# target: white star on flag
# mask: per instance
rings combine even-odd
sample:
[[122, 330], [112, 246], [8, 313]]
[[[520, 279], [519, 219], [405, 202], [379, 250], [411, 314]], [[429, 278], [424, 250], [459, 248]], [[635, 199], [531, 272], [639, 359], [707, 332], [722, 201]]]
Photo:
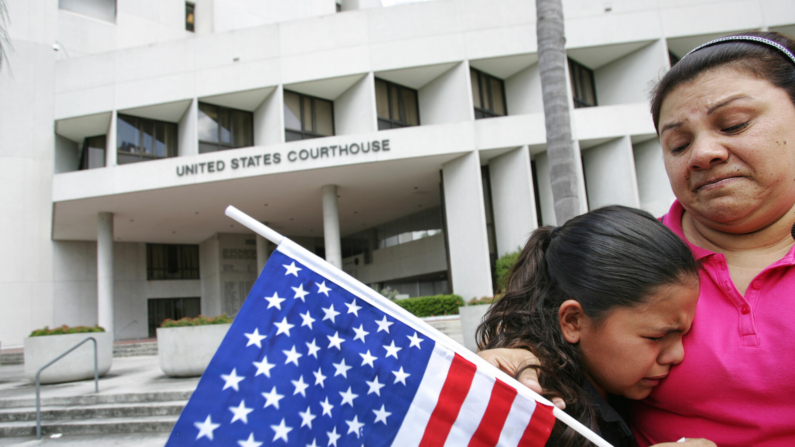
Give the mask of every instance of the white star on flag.
[[336, 316], [340, 315], [340, 313], [334, 310], [334, 308], [333, 304], [327, 308], [322, 308], [325, 314], [323, 321], [328, 320], [330, 319], [332, 323], [335, 323], [335, 320]]
[[387, 350], [386, 358], [391, 356], [395, 358], [396, 359], [398, 359], [397, 352], [403, 349], [400, 347], [396, 347], [393, 340], [390, 346], [383, 345], [385, 346], [382, 347]]
[[374, 393], [380, 396], [380, 389], [387, 385], [383, 384], [380, 384], [378, 380], [378, 376], [377, 376], [372, 380], [374, 381], [366, 381], [366, 382], [369, 387], [368, 394]]
[[337, 440], [342, 436], [336, 433], [336, 425], [331, 432], [327, 432], [329, 439], [328, 447], [332, 445], [336, 446], [337, 447]]
[[292, 287], [292, 289], [295, 293], [294, 299], [301, 299], [304, 303], [305, 301], [305, 297], [309, 292], [304, 291], [303, 288], [303, 284], [300, 284], [299, 287]]
[[267, 337], [259, 334], [258, 329], [259, 328], [255, 328], [253, 333], [246, 333], [244, 334], [248, 339], [247, 347], [253, 344], [255, 344], [258, 348], [262, 348], [261, 341]]
[[278, 327], [278, 331], [277, 331], [276, 335], [283, 334], [281, 333], [287, 334], [288, 338], [290, 335], [290, 330], [295, 326], [293, 325], [288, 323], [286, 317], [284, 317], [282, 321], [283, 322], [275, 322], [274, 325]]
[[247, 440], [242, 440], [238, 441], [238, 444], [242, 447], [257, 447], [261, 446], [264, 442], [258, 442], [255, 440], [253, 432], [249, 435], [249, 436]]
[[213, 431], [221, 425], [212, 423], [211, 417], [209, 414], [203, 423], [199, 422], [195, 422], [194, 424], [196, 428], [199, 428], [199, 433], [195, 439], [197, 440], [203, 437], [206, 437], [213, 441]]
[[353, 393], [352, 394], [352, 389], [349, 385], [347, 392], [342, 392], [338, 393], [342, 396], [342, 399], [341, 406], [346, 404], [347, 403], [352, 406], [353, 406], [353, 400], [358, 397], [358, 395]]
[[261, 362], [252, 362], [257, 367], [257, 371], [255, 377], [263, 373], [265, 376], [270, 378], [270, 370], [276, 365], [268, 363], [267, 356], [265, 356]]
[[350, 303], [345, 303], [345, 304], [348, 309], [348, 314], [352, 313], [356, 316], [358, 317], [358, 310], [362, 309], [362, 307], [361, 307], [356, 304], [356, 300], [355, 299]]
[[394, 384], [396, 384], [400, 381], [403, 385], [407, 385], [405, 379], [410, 376], [410, 374], [404, 372], [403, 367], [401, 367], [399, 371], [393, 371], [393, 374], [395, 374], [395, 379]]
[[301, 327], [308, 326], [310, 330], [313, 329], [312, 325], [316, 320], [312, 318], [308, 310], [305, 314], [299, 314], [302, 318], [302, 323]]
[[307, 354], [308, 356], [312, 356], [316, 358], [317, 360], [317, 352], [321, 349], [316, 345], [316, 341], [314, 338], [311, 343], [306, 343], [306, 345], [309, 350]]
[[230, 423], [240, 420], [245, 424], [247, 424], [247, 415], [253, 411], [253, 408], [249, 408], [245, 407], [245, 400], [241, 400], [241, 401], [238, 407], [229, 407], [229, 409], [234, 415]]
[[300, 376], [298, 381], [291, 381], [291, 383], [295, 386], [295, 390], [293, 395], [300, 394], [305, 397], [306, 397], [305, 391], [308, 386], [310, 386], [303, 381], [303, 376]]
[[335, 332], [334, 336], [327, 336], [329, 340], [330, 343], [328, 347], [330, 348], [333, 347], [338, 348], [336, 349], [341, 350], [341, 343], [346, 341], [339, 337], [338, 332]]
[[353, 328], [353, 329], [356, 334], [356, 335], [353, 340], [360, 340], [364, 343], [366, 343], [365, 338], [369, 333], [363, 329], [363, 325], [360, 324], [359, 328]]
[[276, 307], [277, 309], [281, 310], [281, 303], [286, 300], [285, 299], [278, 297], [278, 293], [274, 293], [273, 297], [268, 297], [264, 298], [269, 302], [268, 308]]
[[389, 334], [389, 327], [395, 323], [387, 321], [387, 318], [385, 314], [382, 321], [376, 321], [376, 324], [379, 326], [377, 332], [385, 331]]
[[266, 398], [266, 402], [264, 406], [266, 408], [272, 405], [277, 409], [279, 409], [279, 402], [284, 396], [277, 393], [276, 387], [274, 386], [270, 393], [262, 393], [262, 396]]
[[284, 274], [286, 275], [290, 275], [291, 274], [297, 277], [298, 277], [298, 271], [302, 270], [302, 269], [296, 266], [294, 261], [289, 266], [287, 265], [283, 265], [287, 270], [288, 271]]
[[350, 421], [346, 421], [346, 423], [349, 427], [347, 434], [355, 433], [358, 439], [360, 436], [360, 430], [365, 424], [359, 422], [358, 420], [358, 416], [354, 416], [354, 419]]
[[369, 365], [370, 367], [374, 367], [374, 363], [373, 362], [377, 359], [376, 357], [371, 355], [369, 349], [366, 353], [362, 353], [358, 354], [362, 357], [362, 364], [359, 366]]
[[324, 281], [321, 283], [317, 284], [318, 288], [319, 289], [317, 293], [321, 293], [328, 297], [328, 292], [332, 290], [331, 289], [327, 287], [325, 281]]
[[295, 346], [294, 345], [290, 351], [283, 351], [287, 358], [285, 361], [285, 364], [292, 363], [296, 364], [295, 365], [295, 366], [299, 366], [298, 359], [303, 356], [303, 355], [297, 352], [295, 348]]
[[272, 429], [276, 432], [272, 441], [276, 441], [277, 439], [281, 439], [288, 443], [288, 434], [293, 428], [285, 426], [285, 420], [286, 419], [282, 418], [281, 422], [278, 426], [276, 425], [271, 425], [271, 429]]
[[238, 383], [246, 378], [242, 376], [237, 376], [235, 368], [229, 375], [223, 374], [221, 376], [222, 379], [225, 380], [225, 384], [222, 390], [232, 387], [235, 391], [239, 391]]
[[420, 343], [425, 340], [418, 337], [416, 331], [413, 336], [408, 336], [408, 337], [410, 341], [410, 347], [417, 347], [418, 349], [422, 349], [420, 347]]
[[323, 408], [323, 415], [327, 415], [330, 417], [332, 416], [331, 411], [332, 410], [334, 406], [328, 402], [328, 398], [326, 398], [324, 402], [320, 402], [320, 403]]
[[302, 418], [302, 422], [301, 427], [308, 426], [311, 430], [312, 426], [312, 421], [317, 417], [311, 413], [311, 407], [307, 405], [307, 408], [305, 412], [299, 412], [299, 416]]
[[385, 407], [386, 406], [382, 405], [380, 410], [371, 410], [376, 414], [375, 423], [381, 422], [386, 425], [387, 423], [386, 418], [392, 414], [392, 413], [385, 411]]
[[327, 377], [322, 374], [322, 369], [318, 367], [318, 370], [314, 372], [313, 373], [316, 379], [315, 384], [316, 386], [319, 385], [323, 388], [324, 388], [324, 382]]

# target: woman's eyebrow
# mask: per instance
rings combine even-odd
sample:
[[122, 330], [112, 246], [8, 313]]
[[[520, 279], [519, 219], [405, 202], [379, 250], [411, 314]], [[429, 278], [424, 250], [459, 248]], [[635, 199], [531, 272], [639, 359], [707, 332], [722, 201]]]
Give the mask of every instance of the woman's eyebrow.
[[744, 94], [740, 94], [733, 96], [718, 104], [714, 105], [707, 109], [707, 115], [714, 113], [718, 109], [727, 105], [735, 101], [743, 99], [750, 99], [752, 98]]
[[682, 122], [677, 122], [673, 123], [670, 123], [663, 126], [660, 132], [661, 137], [662, 135], [662, 134], [668, 130], [682, 126]]

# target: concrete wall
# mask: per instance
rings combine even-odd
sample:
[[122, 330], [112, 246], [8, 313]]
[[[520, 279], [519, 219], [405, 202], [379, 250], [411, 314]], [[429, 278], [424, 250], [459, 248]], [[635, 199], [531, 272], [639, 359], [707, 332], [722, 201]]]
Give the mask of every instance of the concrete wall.
[[582, 157], [585, 176], [587, 183], [589, 208], [594, 209], [615, 204], [636, 207], [640, 205], [631, 141], [629, 137], [622, 137], [582, 151]]
[[234, 317], [245, 300], [258, 275], [257, 262], [256, 241], [254, 235], [241, 234], [219, 233], [200, 245], [200, 258], [202, 305], [202, 313], [208, 316], [214, 316], [224, 313]]
[[525, 244], [531, 232], [537, 228], [537, 222], [535, 198], [530, 161], [529, 149], [525, 146], [489, 160], [490, 178], [498, 257], [521, 249]]
[[359, 265], [346, 267], [345, 271], [365, 284], [371, 284], [445, 271], [447, 270], [447, 263], [444, 242], [444, 236], [442, 233], [397, 245], [372, 251], [372, 264], [365, 264], [360, 261]]
[[656, 138], [633, 145], [634, 163], [637, 175], [640, 207], [658, 217], [667, 213], [675, 198], [666, 174], [663, 162], [661, 146]]

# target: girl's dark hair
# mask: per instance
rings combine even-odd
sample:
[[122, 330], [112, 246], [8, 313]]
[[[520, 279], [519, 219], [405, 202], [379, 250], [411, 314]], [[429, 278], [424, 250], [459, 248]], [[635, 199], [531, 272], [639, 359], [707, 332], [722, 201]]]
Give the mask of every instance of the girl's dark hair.
[[[765, 79], [775, 86], [785, 90], [795, 106], [795, 64], [779, 50], [762, 43], [747, 41], [728, 41], [703, 48], [688, 55], [675, 64], [663, 77], [651, 93], [651, 110], [655, 126], [659, 134], [659, 120], [662, 103], [666, 96], [678, 86], [693, 80], [701, 74], [715, 68], [726, 66], [749, 72], [761, 79]], [[795, 40], [776, 32], [745, 32], [736, 34], [738, 36], [756, 36], [777, 42], [795, 54]]]
[[[598, 324], [616, 307], [641, 305], [657, 287], [672, 284], [686, 284], [698, 276], [698, 266], [689, 249], [682, 240], [652, 216], [644, 211], [621, 206], [608, 206], [574, 218], [559, 228], [542, 227], [534, 231], [510, 272], [504, 297], [491, 306], [477, 332], [479, 349], [504, 348], [520, 348], [530, 350], [541, 364], [525, 366], [538, 369], [540, 385], [552, 396], [559, 396], [567, 403], [566, 411], [585, 425], [596, 429], [595, 413], [582, 388], [586, 378], [578, 345], [572, 345], [564, 339], [559, 325], [558, 312], [561, 304], [570, 298], [578, 301], [589, 318]], [[566, 426], [557, 424], [547, 445], [564, 446], [585, 446], [589, 442]]]

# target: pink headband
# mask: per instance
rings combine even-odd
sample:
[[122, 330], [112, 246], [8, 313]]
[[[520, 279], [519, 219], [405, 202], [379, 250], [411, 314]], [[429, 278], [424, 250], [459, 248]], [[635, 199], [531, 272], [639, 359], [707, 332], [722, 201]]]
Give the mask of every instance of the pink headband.
[[737, 35], [739, 36], [729, 36], [713, 40], [697, 47], [686, 54], [682, 59], [686, 58], [689, 55], [703, 48], [730, 41], [747, 41], [759, 43], [769, 46], [778, 50], [786, 56], [791, 61], [795, 64], [795, 55], [788, 49], [779, 43], [769, 39], [754, 36]]

